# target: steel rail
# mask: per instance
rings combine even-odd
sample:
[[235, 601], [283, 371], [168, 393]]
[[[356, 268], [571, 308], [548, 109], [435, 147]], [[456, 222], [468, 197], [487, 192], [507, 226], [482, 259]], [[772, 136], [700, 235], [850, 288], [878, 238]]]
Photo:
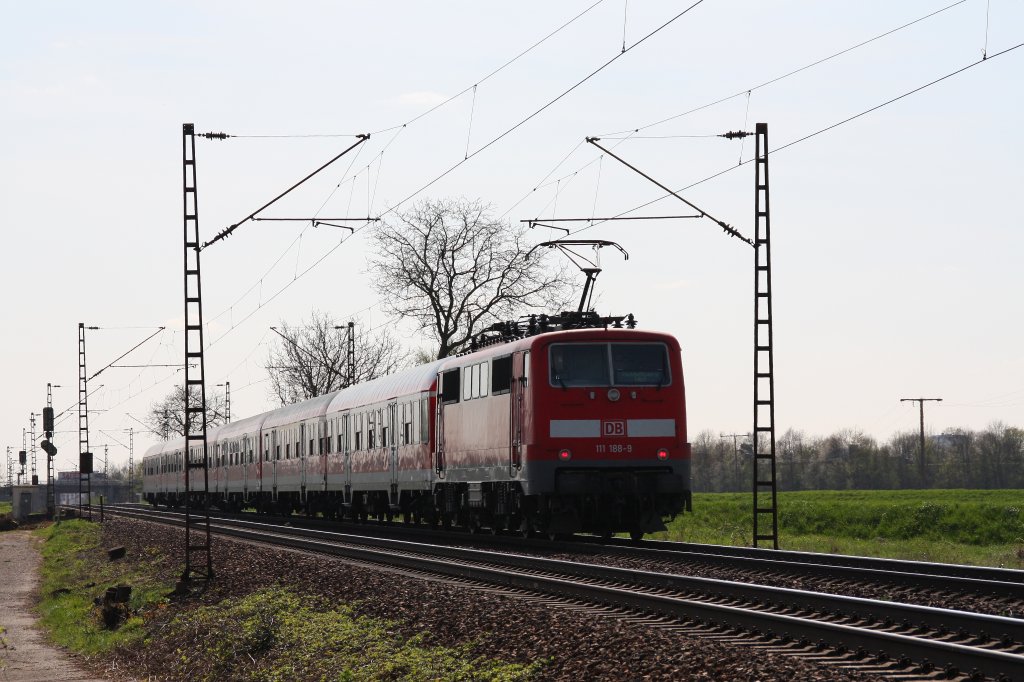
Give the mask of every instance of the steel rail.
[[[731, 569], [741, 568], [778, 574], [783, 573], [859, 582], [874, 585], [883, 584], [920, 589], [930, 589], [1019, 600], [1024, 603], [1024, 572], [1020, 570], [814, 553], [647, 540], [638, 542], [616, 538], [604, 539], [588, 536], [576, 536], [571, 539], [554, 541], [527, 540], [505, 536], [471, 535], [419, 526], [367, 526], [307, 517], [278, 517], [295, 526], [301, 525], [336, 530], [347, 525], [346, 532], [357, 534], [388, 529], [389, 534], [431, 539], [436, 542], [471, 542], [477, 545], [508, 548], [523, 551], [534, 549], [549, 552], [615, 555], [626, 558], [673, 562], [691, 566], [698, 564]], [[253, 515], [222, 513], [221, 517], [243, 519]]]
[[[830, 622], [763, 610], [768, 602], [784, 604], [786, 608], [842, 613], [845, 618], [896, 621], [917, 618], [919, 622], [945, 622], [944, 628], [968, 631], [977, 639], [987, 639], [982, 632], [1002, 629], [1005, 641], [1024, 641], [1024, 620], [985, 615], [710, 579], [679, 576], [446, 546], [432, 545], [310, 529], [269, 525], [256, 522], [211, 518], [211, 526], [219, 534], [363, 560], [534, 591], [574, 597], [679, 618], [741, 627], [791, 640], [795, 638], [811, 641], [828, 635], [834, 645], [858, 651], [879, 650], [962, 670], [982, 669], [986, 674], [1024, 680], [1024, 655], [866, 627]], [[680, 592], [696, 591], [756, 602], [760, 607], [720, 604], [664, 593], [665, 589]], [[136, 518], [155, 519], [174, 525], [182, 523], [175, 515], [114, 508], [111, 512]], [[636, 591], [638, 584], [661, 592]]]
[[1024, 584], [1024, 570], [927, 562], [896, 559], [795, 551], [650, 540], [645, 540], [638, 544], [617, 538], [606, 540], [591, 539], [583, 537], [575, 540], [588, 544], [599, 544], [603, 548], [610, 546], [643, 551], [698, 553], [708, 555], [755, 559], [762, 558], [804, 564], [813, 564], [911, 573], [917, 575], [939, 576]]

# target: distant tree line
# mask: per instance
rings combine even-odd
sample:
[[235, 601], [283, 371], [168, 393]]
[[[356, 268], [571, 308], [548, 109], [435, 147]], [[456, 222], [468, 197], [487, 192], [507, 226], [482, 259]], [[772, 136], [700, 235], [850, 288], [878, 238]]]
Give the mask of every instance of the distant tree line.
[[[1024, 430], [995, 422], [983, 431], [957, 429], [926, 437], [924, 464], [922, 473], [919, 432], [899, 432], [884, 443], [857, 431], [845, 430], [826, 437], [810, 436], [792, 429], [783, 433], [776, 441], [777, 477], [780, 491], [815, 490], [945, 488], [1024, 488]], [[752, 462], [749, 439], [738, 440], [705, 430], [692, 438], [692, 460], [693, 490], [701, 492], [748, 491], [752, 486]]]

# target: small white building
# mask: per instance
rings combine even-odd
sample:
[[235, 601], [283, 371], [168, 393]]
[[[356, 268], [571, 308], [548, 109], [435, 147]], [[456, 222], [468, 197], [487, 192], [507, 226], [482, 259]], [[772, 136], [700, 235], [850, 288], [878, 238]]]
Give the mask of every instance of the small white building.
[[47, 489], [45, 485], [13, 485], [12, 490], [12, 501], [13, 505], [12, 518], [20, 523], [28, 519], [29, 514], [46, 513], [47, 509]]

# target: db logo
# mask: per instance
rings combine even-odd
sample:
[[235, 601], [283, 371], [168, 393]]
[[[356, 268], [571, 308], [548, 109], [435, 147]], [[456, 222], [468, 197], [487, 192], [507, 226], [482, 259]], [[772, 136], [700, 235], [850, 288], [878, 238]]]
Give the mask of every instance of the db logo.
[[613, 421], [602, 421], [602, 431], [604, 436], [626, 436], [626, 423], [622, 420], [615, 420]]

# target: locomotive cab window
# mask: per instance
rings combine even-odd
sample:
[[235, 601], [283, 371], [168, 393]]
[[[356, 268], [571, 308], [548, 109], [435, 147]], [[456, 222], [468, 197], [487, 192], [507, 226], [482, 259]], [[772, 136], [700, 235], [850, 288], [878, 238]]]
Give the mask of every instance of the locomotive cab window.
[[550, 385], [563, 387], [582, 386], [609, 386], [608, 348], [607, 344], [553, 344], [550, 350]]
[[665, 343], [609, 343], [552, 344], [550, 351], [550, 384], [557, 387], [642, 386], [664, 386], [669, 384], [671, 379], [668, 361], [668, 351]]
[[636, 385], [649, 385], [664, 386], [671, 382], [666, 345], [659, 343], [612, 343], [611, 354], [614, 384], [627, 386]]

